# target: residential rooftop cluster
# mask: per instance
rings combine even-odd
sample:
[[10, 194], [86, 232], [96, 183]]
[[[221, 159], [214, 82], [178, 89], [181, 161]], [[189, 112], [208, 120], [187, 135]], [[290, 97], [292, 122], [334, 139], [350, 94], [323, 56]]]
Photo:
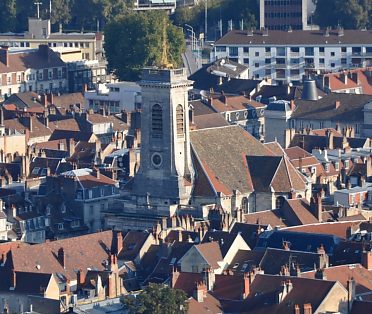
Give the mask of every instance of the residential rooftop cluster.
[[[215, 42], [208, 62], [194, 71], [188, 62], [181, 68], [145, 67], [138, 82], [119, 81], [108, 71], [103, 48], [103, 33], [45, 34], [38, 37], [37, 27], [50, 24], [37, 18], [29, 21], [33, 35], [0, 34], [0, 42], [9, 44], [0, 48], [0, 278], [0, 313], [125, 313], [128, 309], [123, 299], [129, 295], [135, 300], [151, 283], [185, 291], [189, 313], [292, 313], [297, 314], [328, 313], [357, 314], [372, 313], [372, 34], [370, 30], [313, 30], [293, 12], [294, 27], [282, 31], [274, 18], [272, 26], [262, 30], [231, 30]], [[262, 9], [272, 9], [273, 1], [260, 1]], [[288, 1], [294, 11], [301, 1]], [[136, 9], [152, 8], [137, 2]], [[275, 15], [262, 12], [269, 22]], [[177, 5], [172, 1], [169, 10]]]

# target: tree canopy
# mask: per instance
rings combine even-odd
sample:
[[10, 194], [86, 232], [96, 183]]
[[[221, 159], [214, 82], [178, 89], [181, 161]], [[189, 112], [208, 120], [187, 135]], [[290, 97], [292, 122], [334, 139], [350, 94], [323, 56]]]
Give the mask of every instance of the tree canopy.
[[347, 29], [357, 29], [367, 27], [372, 27], [372, 0], [313, 0], [316, 5], [316, 9], [314, 13], [314, 22], [322, 28], [329, 27], [335, 27], [339, 25]]
[[166, 40], [168, 47], [168, 60], [176, 67], [182, 65], [182, 54], [185, 50], [185, 42], [182, 30], [171, 23], [166, 13], [162, 11], [145, 11], [147, 12], [136, 13], [130, 12], [126, 15], [113, 20], [106, 25], [105, 30], [105, 49], [109, 70], [113, 71], [121, 80], [134, 80], [138, 79], [141, 69], [146, 66], [160, 65], [163, 50], [164, 26], [166, 27]]
[[173, 289], [168, 286], [159, 284], [150, 284], [135, 298], [130, 296], [124, 297], [123, 301], [129, 309], [129, 313], [134, 314], [140, 313], [143, 314], [180, 314], [187, 313], [187, 296], [185, 292], [177, 289]]

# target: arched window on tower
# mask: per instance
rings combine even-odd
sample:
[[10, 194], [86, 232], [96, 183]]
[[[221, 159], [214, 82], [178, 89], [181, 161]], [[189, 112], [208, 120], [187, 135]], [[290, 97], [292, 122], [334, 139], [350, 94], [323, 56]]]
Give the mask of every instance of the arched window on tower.
[[155, 104], [152, 108], [152, 137], [157, 138], [161, 138], [163, 134], [163, 127], [162, 112], [162, 108], [159, 104]]
[[183, 107], [180, 103], [176, 108], [176, 117], [177, 133], [177, 137], [183, 137], [184, 135], [184, 112]]

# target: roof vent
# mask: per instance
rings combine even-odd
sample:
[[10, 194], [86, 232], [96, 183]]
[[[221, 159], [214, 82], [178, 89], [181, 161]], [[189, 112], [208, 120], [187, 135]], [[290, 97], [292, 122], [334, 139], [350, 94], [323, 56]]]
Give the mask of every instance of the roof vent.
[[289, 24], [287, 31], [288, 33], [292, 33], [293, 31], [291, 26]]
[[340, 26], [338, 26], [337, 31], [337, 33], [339, 37], [344, 36], [344, 29]]
[[265, 28], [262, 33], [262, 36], [266, 36], [265, 37], [269, 35], [268, 30], [269, 29]]
[[303, 84], [302, 99], [307, 100], [318, 100], [318, 95], [315, 81], [313, 78], [307, 77], [309, 78], [305, 78]]
[[247, 36], [253, 36], [253, 28], [252, 28], [247, 31]]
[[330, 31], [329, 27], [327, 27], [324, 34], [325, 37], [329, 37], [330, 35]]

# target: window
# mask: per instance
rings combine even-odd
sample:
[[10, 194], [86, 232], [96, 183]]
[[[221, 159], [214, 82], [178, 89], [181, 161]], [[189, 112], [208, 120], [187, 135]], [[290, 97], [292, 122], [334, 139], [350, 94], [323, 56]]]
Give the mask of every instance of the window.
[[216, 48], [216, 52], [226, 52], [226, 46], [217, 46]]
[[348, 169], [349, 167], [349, 160], [345, 160], [345, 169]]
[[257, 50], [255, 53], [256, 58], [257, 57], [259, 56], [259, 52]]
[[94, 206], [92, 205], [90, 205], [89, 210], [89, 215], [92, 216], [93, 216], [94, 212]]
[[38, 80], [42, 80], [43, 78], [43, 73], [38, 71], [37, 74], [37, 78]]
[[63, 223], [58, 223], [58, 230], [63, 230]]
[[238, 47], [229, 47], [229, 55], [232, 56], [238, 56]]
[[305, 47], [305, 55], [308, 56], [313, 56], [314, 54], [314, 48], [312, 47]]
[[341, 47], [341, 51], [342, 53], [346, 53], [347, 52], [347, 48], [345, 47]]
[[335, 162], [335, 170], [338, 171], [339, 171], [339, 162]]
[[255, 63], [255, 67], [258, 68], [259, 67], [259, 63]]
[[323, 47], [319, 47], [319, 53], [324, 53], [325, 52], [325, 48]]
[[347, 63], [347, 59], [345, 58], [341, 58], [341, 63], [342, 65], [346, 65]]
[[245, 53], [249, 53], [249, 47], [243, 47], [243, 52]]
[[329, 172], [329, 164], [327, 163], [323, 166], [325, 167], [325, 171], [328, 172]]
[[325, 61], [324, 58], [320, 58], [319, 61], [320, 64], [324, 65]]
[[184, 135], [184, 113], [183, 108], [181, 104], [178, 104], [176, 108], [176, 123], [177, 133], [177, 137], [183, 137]]
[[162, 108], [159, 104], [155, 104], [152, 108], [152, 137], [158, 138], [162, 137], [163, 133], [163, 129], [162, 112]]
[[249, 58], [244, 58], [243, 61], [244, 64], [249, 64]]
[[331, 56], [334, 57], [335, 56], [335, 52], [331, 52]]
[[73, 227], [79, 227], [80, 225], [80, 221], [78, 220], [73, 220], [71, 223], [71, 227], [75, 228]]
[[276, 198], [276, 209], [278, 209], [282, 207], [284, 203], [285, 199], [283, 196], [280, 196]]
[[335, 63], [331, 63], [331, 66], [332, 68], [335, 67]]

